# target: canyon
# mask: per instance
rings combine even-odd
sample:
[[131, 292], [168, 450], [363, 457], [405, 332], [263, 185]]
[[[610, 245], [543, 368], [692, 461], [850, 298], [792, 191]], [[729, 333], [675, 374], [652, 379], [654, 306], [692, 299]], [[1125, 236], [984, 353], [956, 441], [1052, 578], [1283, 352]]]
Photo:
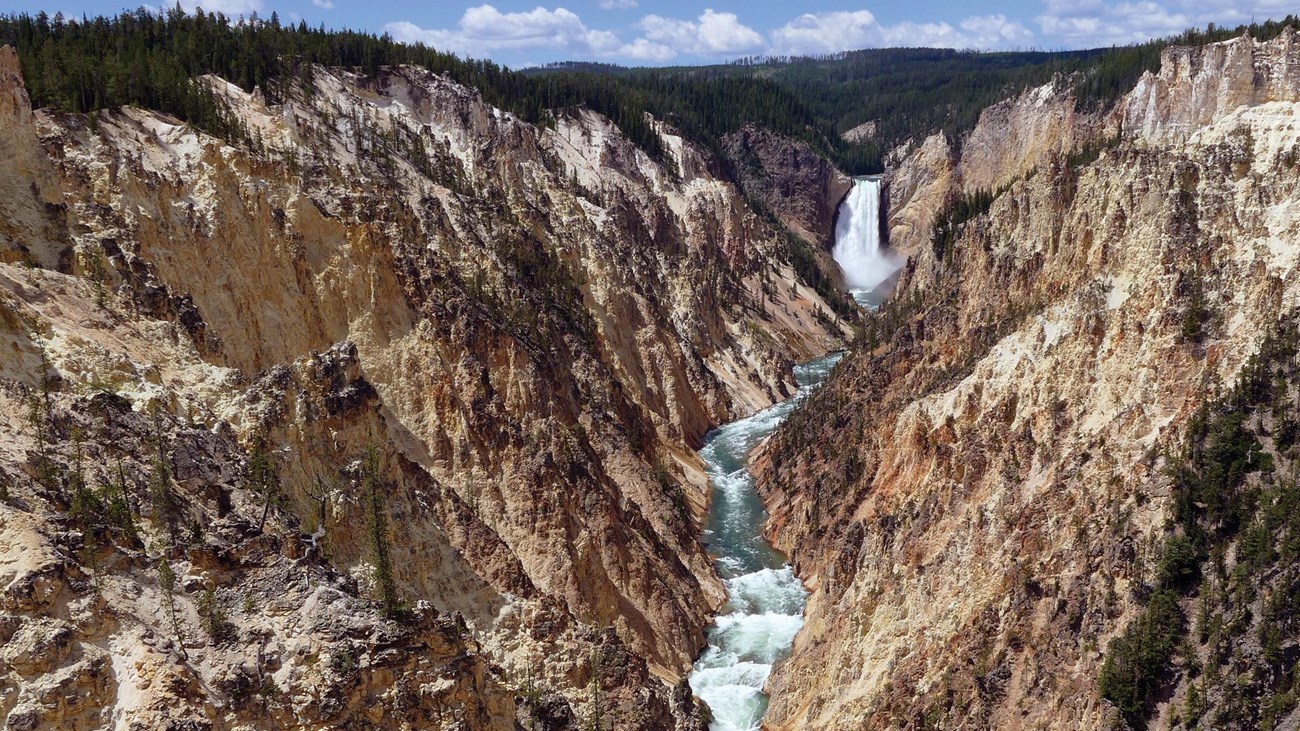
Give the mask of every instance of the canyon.
[[[1160, 543], [1173, 517], [1172, 461], [1198, 409], [1232, 383], [1272, 328], [1297, 307], [1300, 206], [1295, 151], [1300, 148], [1300, 47], [1290, 29], [1269, 42], [1243, 37], [1202, 47], [1166, 49], [1158, 75], [1149, 73], [1112, 108], [1078, 114], [1067, 85], [1050, 84], [988, 109], [958, 151], [940, 135], [900, 151], [890, 185], [891, 244], [911, 255], [891, 300], [823, 387], [759, 451], [756, 480], [772, 514], [770, 531], [811, 591], [805, 622], [790, 660], [773, 671], [768, 728], [1113, 728], [1127, 725], [1097, 691], [1097, 677], [1112, 638], [1138, 616], [1161, 561]], [[948, 201], [982, 190], [996, 190], [985, 212], [969, 220], [945, 249], [933, 244], [932, 225]], [[1191, 673], [1176, 681], [1150, 711], [1153, 728], [1183, 727]], [[1300, 721], [1292, 704], [1276, 722], [1284, 729]], [[1182, 613], [1193, 617], [1197, 602], [1188, 599]]]
[[[889, 151], [883, 176], [849, 177], [813, 143], [747, 124], [710, 143], [648, 114], [655, 145], [635, 142], [608, 117], [577, 106], [533, 124], [486, 101], [484, 92], [412, 64], [363, 71], [315, 64], [271, 93], [207, 74], [197, 80], [225, 112], [226, 138], [139, 105], [78, 114], [31, 107], [17, 53], [0, 47], [0, 450], [0, 713], [9, 729], [634, 729], [1085, 728], [1300, 727], [1294, 682], [1300, 639], [1284, 632], [1267, 683], [1249, 681], [1245, 659], [1221, 671], [1240, 692], [1211, 688], [1208, 640], [1188, 639], [1150, 704], [1121, 710], [1097, 681], [1127, 628], [1142, 625], [1175, 529], [1183, 445], [1300, 307], [1300, 40], [1292, 31], [1170, 49], [1118, 100], [1085, 104], [1064, 75], [987, 107], [969, 132], [918, 136]], [[1275, 570], [1236, 615], [1241, 656], [1263, 656], [1266, 609], [1291, 597]], [[1245, 560], [1232, 542], [1216, 559], [1225, 580], [1176, 599], [1189, 619]], [[1253, 453], [1290, 469], [1296, 462], [1275, 439]], [[875, 138], [871, 121], [845, 133], [851, 141]], [[1239, 721], [1238, 704], [1273, 709]], [[1280, 404], [1296, 389], [1275, 375]], [[1276, 416], [1248, 423], [1276, 435]]]
[[[216, 77], [204, 78], [255, 143], [240, 147], [139, 107], [85, 117], [30, 109], [14, 53], [0, 50], [3, 167], [2, 392], [5, 691], [0, 709], [12, 728], [452, 727], [513, 728], [516, 723], [572, 724], [598, 715], [614, 727], [702, 728], [702, 715], [683, 681], [724, 590], [695, 534], [709, 498], [697, 449], [708, 428], [794, 394], [792, 365], [838, 347], [849, 331], [824, 315], [830, 306], [791, 271], [781, 240], [696, 146], [660, 127], [671, 161], [652, 160], [602, 117], [584, 111], [539, 129], [485, 104], [475, 91], [416, 68], [393, 68], [374, 78], [322, 67], [275, 106]], [[373, 553], [375, 513], [381, 514], [402, 622], [386, 618], [371, 600], [384, 592]], [[127, 522], [107, 525], [86, 503], [124, 509]]]

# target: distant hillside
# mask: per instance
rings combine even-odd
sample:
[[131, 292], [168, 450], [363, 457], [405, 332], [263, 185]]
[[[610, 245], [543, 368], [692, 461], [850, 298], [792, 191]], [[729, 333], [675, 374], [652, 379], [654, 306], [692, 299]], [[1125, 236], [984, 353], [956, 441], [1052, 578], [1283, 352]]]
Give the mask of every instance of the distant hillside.
[[[1159, 70], [1161, 50], [1172, 45], [1200, 45], [1248, 33], [1261, 41], [1273, 38], [1297, 18], [1289, 18], [1230, 29], [1189, 30], [1181, 35], [1133, 46], [1062, 52], [1009, 52], [987, 53], [946, 49], [869, 49], [825, 56], [746, 59], [734, 63], [700, 67], [630, 68], [593, 63], [566, 63], [526, 70], [529, 75], [601, 74], [618, 77], [630, 86], [656, 90], [669, 97], [667, 108], [674, 114], [701, 119], [700, 125], [726, 133], [739, 124], [716, 119], [717, 115], [734, 116], [734, 111], [707, 100], [693, 105], [697, 87], [719, 88], [738, 83], [749, 84], [752, 92], [763, 88], [761, 81], [793, 97], [794, 104], [783, 98], [782, 106], [816, 130], [775, 128], [812, 141], [822, 141], [841, 168], [854, 174], [881, 171], [884, 153], [905, 140], [943, 131], [960, 144], [962, 135], [973, 128], [981, 111], [991, 104], [1048, 81], [1057, 74], [1073, 75], [1077, 102], [1088, 107], [1105, 106], [1127, 92], [1144, 72]], [[844, 141], [840, 135], [868, 122], [874, 122], [874, 133], [855, 142]], [[751, 122], [771, 124], [774, 114], [759, 112]]]
[[[1078, 103], [1090, 106], [1107, 104], [1129, 89], [1144, 71], [1159, 69], [1160, 50], [1170, 45], [1197, 45], [1248, 33], [1262, 41], [1276, 36], [1294, 17], [1229, 30], [1212, 27], [1134, 46], [1083, 51], [982, 53], [944, 49], [872, 49], [818, 57], [762, 58], [705, 67], [629, 68], [587, 61], [513, 71], [488, 61], [467, 60], [418, 44], [400, 44], [388, 37], [281, 23], [273, 13], [269, 21], [235, 22], [221, 14], [140, 11], [80, 23], [41, 15], [0, 15], [0, 41], [18, 49], [33, 104], [82, 113], [129, 104], [165, 111], [227, 138], [242, 135], [204, 87], [188, 84], [196, 76], [213, 72], [249, 91], [259, 86], [272, 102], [288, 82], [311, 72], [311, 64], [354, 68], [373, 75], [381, 66], [404, 64], [422, 66], [480, 90], [489, 103], [544, 126], [568, 110], [587, 107], [613, 120], [629, 138], [658, 160], [666, 157], [643, 111], [669, 121], [712, 152], [720, 153], [721, 137], [752, 124], [809, 144], [851, 175], [881, 171], [885, 154], [901, 142], [942, 130], [959, 143], [986, 106], [1062, 74], [1074, 75]], [[874, 123], [871, 133], [846, 142], [840, 135], [865, 123]]]

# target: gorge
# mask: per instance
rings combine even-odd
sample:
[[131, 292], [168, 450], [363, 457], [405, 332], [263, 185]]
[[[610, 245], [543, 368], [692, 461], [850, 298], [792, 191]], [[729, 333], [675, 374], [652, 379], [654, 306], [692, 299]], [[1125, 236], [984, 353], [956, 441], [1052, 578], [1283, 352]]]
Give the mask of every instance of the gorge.
[[712, 500], [703, 538], [726, 585], [727, 601], [708, 634], [709, 644], [697, 661], [690, 679], [691, 689], [709, 706], [712, 714], [711, 731], [747, 731], [758, 729], [768, 701], [762, 691], [774, 663], [784, 659], [800, 626], [806, 592], [783, 557], [762, 536], [766, 513], [756, 492], [747, 465], [750, 453], [824, 380], [841, 356], [834, 354], [794, 368], [800, 388], [795, 397], [753, 415], [725, 425], [710, 434], [700, 454], [709, 472]]
[[176, 12], [83, 23], [0, 16], [0, 715], [9, 729], [746, 729], [1293, 729], [1300, 725], [1300, 488], [1300, 334], [1300, 38], [1285, 22], [1084, 53], [969, 54], [892, 49], [687, 69], [506, 69], [372, 36]]
[[[773, 665], [785, 658], [802, 621], [806, 592], [784, 557], [763, 537], [767, 516], [748, 468], [749, 455], [824, 381], [843, 354], [837, 353], [797, 366], [793, 371], [800, 387], [794, 397], [751, 416], [722, 426], [710, 433], [700, 454], [706, 466], [711, 494], [709, 513], [702, 537], [726, 586], [727, 601], [708, 632], [709, 644], [694, 665], [690, 686], [712, 711], [711, 731], [758, 731], [768, 702], [763, 690]], [[856, 180], [836, 215], [836, 242], [831, 252], [856, 302], [867, 309], [875, 307], [888, 295], [888, 281], [899, 267], [881, 244], [881, 179], [870, 177]]]

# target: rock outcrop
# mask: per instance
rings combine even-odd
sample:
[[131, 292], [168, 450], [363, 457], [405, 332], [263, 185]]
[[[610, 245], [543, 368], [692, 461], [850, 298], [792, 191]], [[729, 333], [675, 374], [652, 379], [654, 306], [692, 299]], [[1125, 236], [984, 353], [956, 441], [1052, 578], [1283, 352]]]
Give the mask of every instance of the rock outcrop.
[[0, 177], [0, 231], [0, 261], [9, 262], [22, 261], [46, 267], [56, 267], [71, 250], [61, 225], [62, 205], [49, 162], [38, 141], [33, 116], [22, 81], [17, 54], [9, 47], [0, 48], [0, 117], [5, 123], [0, 132], [0, 158], [5, 160], [5, 174]]
[[723, 138], [724, 152], [732, 163], [741, 188], [773, 212], [792, 230], [810, 242], [827, 250], [833, 245], [834, 222], [837, 210], [853, 185], [852, 179], [840, 172], [806, 143], [789, 140], [774, 133], [751, 125]]
[[[903, 210], [932, 207], [927, 189], [967, 185], [1006, 187], [987, 212], [965, 225], [946, 264], [920, 244], [893, 297], [828, 382], [765, 446], [757, 467], [776, 545], [787, 550], [812, 593], [794, 654], [770, 679], [769, 728], [1109, 728], [1123, 721], [1098, 694], [1096, 679], [1107, 645], [1134, 616], [1156, 579], [1157, 552], [1171, 515], [1169, 461], [1199, 405], [1232, 379], [1279, 318], [1300, 308], [1300, 131], [1296, 90], [1300, 72], [1294, 32], [1267, 43], [1242, 38], [1197, 49], [1169, 49], [1158, 74], [1148, 75], [1096, 128], [1099, 139], [1121, 135], [1083, 164], [1071, 167], [1060, 153], [1079, 143], [1077, 128], [1046, 104], [1042, 121], [989, 111], [980, 123], [1014, 126], [1025, 154], [999, 153], [1009, 167], [985, 160], [978, 175], [969, 141], [956, 166], [941, 165], [937, 143], [924, 145], [900, 166], [893, 188]], [[1152, 714], [1156, 727], [1172, 727], [1188, 702], [1185, 682], [1160, 699]], [[894, 235], [928, 238], [923, 215], [895, 220]]]
[[[620, 728], [702, 728], [698, 709], [681, 683], [723, 590], [695, 534], [707, 495], [695, 448], [709, 427], [791, 393], [790, 364], [833, 348], [843, 336], [822, 316], [827, 305], [791, 271], [783, 239], [747, 207], [738, 189], [709, 173], [718, 164], [666, 127], [659, 128], [673, 168], [647, 157], [605, 119], [583, 111], [540, 130], [484, 103], [478, 93], [416, 68], [389, 69], [371, 77], [320, 67], [275, 104], [208, 77], [243, 132], [235, 145], [148, 110], [128, 108], [90, 118], [29, 110], [11, 52], [0, 52], [0, 177], [3, 260], [0, 266], [1, 522], [4, 538], [3, 709], [12, 728], [321, 728], [509, 728], [533, 718], [561, 729], [598, 715]], [[393, 590], [400, 622], [381, 617], [378, 602]]]
[[1062, 156], [1096, 141], [1103, 123], [1101, 113], [1080, 113], [1066, 80], [1058, 79], [984, 109], [975, 128], [956, 145], [944, 133], [937, 133], [918, 143], [906, 144], [890, 154], [889, 224], [891, 245], [902, 254], [914, 255], [929, 243], [934, 218], [955, 194], [997, 190]]

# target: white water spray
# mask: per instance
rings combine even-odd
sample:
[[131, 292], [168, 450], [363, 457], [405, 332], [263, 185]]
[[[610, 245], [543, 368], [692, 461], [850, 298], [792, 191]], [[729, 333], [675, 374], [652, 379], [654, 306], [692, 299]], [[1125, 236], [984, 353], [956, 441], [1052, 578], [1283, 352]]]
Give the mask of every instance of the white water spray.
[[877, 178], [858, 178], [840, 208], [836, 230], [836, 239], [832, 254], [842, 271], [850, 291], [860, 303], [871, 293], [885, 283], [899, 267], [898, 262], [886, 251], [881, 248], [880, 235], [880, 214], [881, 180]]

